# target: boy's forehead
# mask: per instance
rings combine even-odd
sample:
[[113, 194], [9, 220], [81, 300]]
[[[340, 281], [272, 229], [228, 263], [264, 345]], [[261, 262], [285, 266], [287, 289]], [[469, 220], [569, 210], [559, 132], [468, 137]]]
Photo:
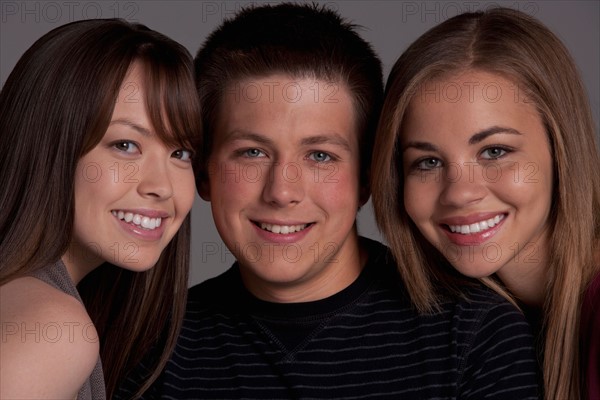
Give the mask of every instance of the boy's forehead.
[[[312, 77], [298, 77], [282, 74], [271, 74], [273, 75], [251, 77], [233, 81], [227, 85], [221, 94], [216, 112], [215, 126], [211, 133], [213, 140], [225, 139], [222, 134], [233, 128], [248, 130], [250, 126], [274, 125], [277, 121], [283, 122], [308, 125], [312, 120], [323, 122], [322, 131], [335, 131], [330, 126], [350, 125], [357, 139], [358, 138], [357, 109], [354, 96], [346, 84], [339, 81], [331, 81], [319, 79]], [[290, 118], [282, 118], [283, 114]]]
[[[324, 81], [304, 78], [299, 80], [285, 76], [270, 76], [253, 80], [246, 80], [230, 86], [223, 96], [215, 127], [216, 140], [228, 140], [234, 132], [254, 133], [256, 135], [268, 135], [297, 133], [303, 136], [344, 136], [346, 141], [355, 141], [357, 138], [355, 109], [350, 92], [343, 86], [335, 86]], [[233, 135], [234, 139], [240, 135]]]

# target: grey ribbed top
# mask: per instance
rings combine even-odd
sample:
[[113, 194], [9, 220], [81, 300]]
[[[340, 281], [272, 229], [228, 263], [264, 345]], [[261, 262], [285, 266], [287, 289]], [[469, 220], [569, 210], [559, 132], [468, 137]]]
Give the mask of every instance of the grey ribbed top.
[[[59, 260], [54, 264], [52, 264], [30, 275], [45, 282], [63, 292], [74, 297], [81, 302], [83, 302], [77, 290], [75, 285], [71, 279], [63, 262]], [[77, 400], [105, 400], [106, 396], [104, 379], [100, 357], [99, 356], [96, 364], [90, 376], [78, 392]]]

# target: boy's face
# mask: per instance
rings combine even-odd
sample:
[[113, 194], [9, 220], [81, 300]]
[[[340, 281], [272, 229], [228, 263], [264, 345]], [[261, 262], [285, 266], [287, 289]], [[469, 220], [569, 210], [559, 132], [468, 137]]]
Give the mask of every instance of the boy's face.
[[214, 134], [214, 143], [209, 160], [209, 179], [201, 189], [202, 198], [211, 201], [214, 221], [222, 239], [238, 260], [245, 285], [254, 295], [265, 300], [280, 302], [298, 302], [325, 298], [345, 288], [359, 275], [361, 267], [357, 236], [354, 226], [356, 214], [361, 203], [360, 198], [359, 148], [355, 114], [350, 94], [344, 86], [311, 79], [296, 79], [283, 75], [273, 75], [265, 78], [249, 79], [230, 86], [223, 97]]

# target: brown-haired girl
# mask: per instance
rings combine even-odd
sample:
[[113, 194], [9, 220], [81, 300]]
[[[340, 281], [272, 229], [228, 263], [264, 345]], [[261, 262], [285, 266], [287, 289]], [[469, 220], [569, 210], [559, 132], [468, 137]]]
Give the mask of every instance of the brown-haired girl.
[[75, 22], [56, 28], [37, 41], [20, 59], [0, 92], [0, 145], [4, 150], [0, 162], [0, 305], [3, 339], [0, 360], [0, 398], [109, 398], [122, 377], [158, 339], [165, 347], [150, 371], [145, 382], [149, 385], [166, 361], [178, 334], [186, 297], [189, 244], [189, 215], [195, 192], [191, 155], [201, 135], [199, 106], [194, 86], [191, 57], [185, 48], [166, 37], [141, 25], [118, 20], [92, 20]]

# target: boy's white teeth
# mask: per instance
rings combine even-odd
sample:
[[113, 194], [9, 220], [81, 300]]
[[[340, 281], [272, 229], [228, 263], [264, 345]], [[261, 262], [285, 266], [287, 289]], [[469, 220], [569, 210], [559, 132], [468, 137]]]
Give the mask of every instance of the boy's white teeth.
[[484, 231], [493, 227], [499, 223], [504, 217], [504, 214], [499, 214], [494, 217], [487, 220], [482, 221], [478, 222], [468, 225], [448, 225], [450, 230], [454, 233], [467, 234], [478, 233]]
[[302, 230], [306, 228], [307, 224], [293, 225], [277, 225], [264, 223], [260, 223], [261, 229], [269, 231], [274, 233], [281, 234], [287, 234], [297, 232]]
[[151, 230], [159, 228], [163, 219], [159, 217], [155, 218], [151, 218], [140, 214], [135, 214], [130, 212], [118, 211], [113, 210], [112, 213], [115, 217], [128, 223], [132, 223], [146, 229]]

